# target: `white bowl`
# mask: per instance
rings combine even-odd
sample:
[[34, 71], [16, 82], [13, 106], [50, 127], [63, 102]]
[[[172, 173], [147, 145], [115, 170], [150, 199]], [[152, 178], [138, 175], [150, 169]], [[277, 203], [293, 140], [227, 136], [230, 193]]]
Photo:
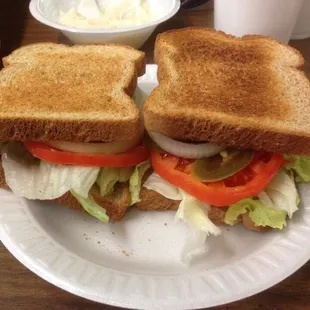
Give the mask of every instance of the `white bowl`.
[[75, 44], [113, 43], [126, 44], [139, 49], [145, 42], [159, 24], [167, 20], [176, 14], [180, 7], [180, 0], [147, 0], [150, 7], [159, 17], [158, 19], [142, 25], [117, 29], [98, 29], [80, 28], [64, 25], [59, 22], [59, 11], [67, 12], [68, 10], [76, 5], [77, 0], [31, 0], [29, 7], [31, 14], [40, 22], [59, 30]]

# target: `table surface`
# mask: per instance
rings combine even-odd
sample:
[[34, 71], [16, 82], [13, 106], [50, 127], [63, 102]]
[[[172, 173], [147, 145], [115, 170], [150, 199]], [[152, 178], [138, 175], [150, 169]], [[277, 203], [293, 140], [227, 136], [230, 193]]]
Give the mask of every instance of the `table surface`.
[[[98, 309], [109, 310], [118, 309], [110, 306], [98, 304], [75, 296], [63, 291], [39, 278], [24, 267], [0, 243], [0, 309], [30, 309], [34, 310], [41, 309], [85, 309], [89, 310]], [[35, 21], [28, 12], [28, 0], [0, 0], [0, 21], [1, 57], [6, 55], [19, 46], [35, 42], [49, 41], [54, 42], [64, 42], [65, 40], [58, 32]], [[310, 261], [305, 266], [287, 279], [270, 289], [255, 296], [224, 306], [216, 307], [216, 309], [238, 309], [242, 310], [257, 309], [310, 309]], [[157, 33], [169, 29], [190, 26], [208, 26], [212, 21], [212, 12], [208, 10], [201, 10], [197, 11], [181, 11], [174, 18], [158, 27], [156, 33], [148, 40], [143, 49], [147, 54], [147, 61], [152, 63], [154, 41]], [[306, 60], [304, 69], [310, 78], [310, 39], [297, 41], [292, 41], [290, 44], [300, 50]]]

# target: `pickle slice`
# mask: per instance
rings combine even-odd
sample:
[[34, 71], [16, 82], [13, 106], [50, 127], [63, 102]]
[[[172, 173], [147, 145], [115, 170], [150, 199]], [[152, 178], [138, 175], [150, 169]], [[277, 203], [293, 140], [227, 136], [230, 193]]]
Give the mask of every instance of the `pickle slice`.
[[197, 178], [203, 182], [213, 182], [222, 180], [227, 178], [233, 175], [247, 166], [252, 160], [254, 156], [254, 152], [251, 150], [244, 150], [228, 149], [222, 153], [211, 157], [198, 159], [193, 163], [191, 171], [192, 176]]

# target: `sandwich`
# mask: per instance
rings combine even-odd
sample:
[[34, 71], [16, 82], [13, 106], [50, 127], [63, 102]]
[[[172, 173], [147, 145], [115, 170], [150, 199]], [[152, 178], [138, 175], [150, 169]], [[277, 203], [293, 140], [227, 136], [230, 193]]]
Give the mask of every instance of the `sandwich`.
[[310, 111], [310, 84], [301, 70], [303, 58], [297, 50], [269, 38], [258, 36], [235, 37], [206, 28], [186, 28], [162, 33], [156, 39], [155, 49], [159, 86], [154, 89], [146, 100], [141, 112], [133, 99], [138, 77], [145, 73], [145, 61], [143, 52], [122, 45], [70, 46], [47, 43], [35, 44], [20, 48], [4, 59], [4, 68], [0, 73], [0, 135], [1, 147], [0, 188], [10, 188], [16, 196], [32, 199], [56, 202], [74, 209], [81, 209], [103, 222], [120, 221], [131, 207], [155, 211], [174, 210], [176, 220], [182, 220], [190, 226], [191, 232], [182, 249], [181, 260], [188, 264], [196, 252], [204, 247], [207, 236], [221, 234], [221, 226], [242, 224], [248, 229], [261, 232], [271, 229], [283, 229], [298, 209], [299, 199], [296, 182], [310, 182], [310, 126], [307, 121], [307, 115]]
[[137, 85], [137, 78], [145, 73], [145, 54], [128, 46], [110, 45], [69, 46], [49, 43], [40, 43], [19, 48], [10, 55], [3, 59], [4, 68], [0, 73], [0, 130], [1, 152], [0, 187], [11, 189], [15, 195], [31, 199], [57, 202], [74, 209], [83, 209], [103, 222], [119, 220], [123, 217], [129, 207], [134, 204], [141, 181], [140, 177], [149, 167], [149, 153], [143, 141], [144, 130], [139, 110], [132, 98]]
[[[291, 47], [266, 37], [258, 36], [246, 36], [239, 38], [206, 28], [186, 28], [162, 33], [157, 37], [155, 47], [155, 60], [158, 65], [158, 86], [152, 91], [143, 107], [144, 124], [149, 136], [152, 167], [154, 171], [142, 186], [157, 193], [177, 206], [176, 218], [183, 220], [193, 228], [193, 236], [187, 248], [195, 249], [202, 245], [208, 235], [218, 235], [222, 232], [213, 219], [224, 224], [233, 225], [240, 223], [251, 230], [262, 231], [269, 229], [282, 229], [287, 225], [287, 221], [298, 210], [299, 200], [296, 182], [310, 182], [310, 124], [308, 120], [310, 113], [310, 84], [306, 76], [300, 69], [304, 61], [302, 55]], [[192, 256], [188, 251], [187, 260]]]

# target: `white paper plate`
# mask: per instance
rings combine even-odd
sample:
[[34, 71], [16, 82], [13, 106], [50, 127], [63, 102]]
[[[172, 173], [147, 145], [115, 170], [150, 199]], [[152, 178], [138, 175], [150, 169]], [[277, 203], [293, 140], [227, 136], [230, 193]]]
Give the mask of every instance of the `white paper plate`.
[[[96, 301], [113, 305], [137, 309], [190, 309], [214, 306], [247, 297], [268, 288], [290, 275], [305, 263], [310, 258], [310, 191], [306, 184], [299, 187], [303, 203], [286, 230], [280, 232], [256, 233], [248, 231], [241, 227], [223, 227], [223, 235], [209, 239], [209, 252], [187, 268], [179, 262], [179, 255], [185, 237], [188, 232], [185, 225], [173, 223], [174, 212], [144, 212], [136, 210], [130, 211], [122, 222], [115, 224], [102, 224], [86, 214], [59, 206], [19, 199], [6, 190], [0, 190], [0, 229], [2, 242], [17, 259], [36, 274], [57, 286], [74, 294]], [[149, 92], [156, 84], [156, 66], [148, 66], [146, 75], [140, 79], [139, 84], [142, 90]]]

